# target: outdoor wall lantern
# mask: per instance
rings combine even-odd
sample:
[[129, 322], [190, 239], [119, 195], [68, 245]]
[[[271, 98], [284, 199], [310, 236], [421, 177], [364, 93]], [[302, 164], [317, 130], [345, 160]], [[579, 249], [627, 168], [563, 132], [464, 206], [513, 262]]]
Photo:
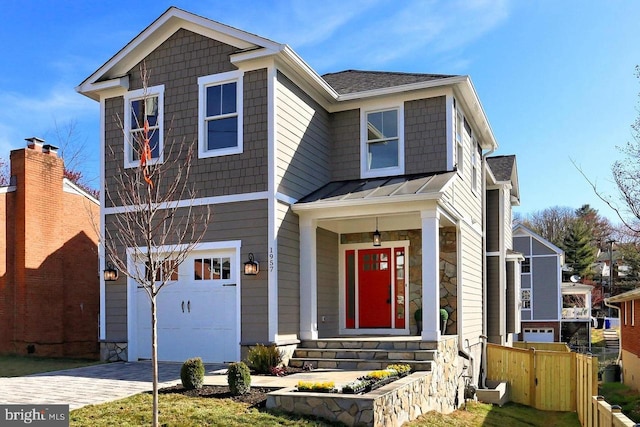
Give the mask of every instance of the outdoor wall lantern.
[[374, 233], [373, 234], [373, 245], [374, 247], [378, 247], [381, 246], [381, 234], [378, 229], [378, 219], [376, 216], [376, 229]]
[[111, 262], [107, 261], [106, 266], [103, 272], [104, 281], [116, 281], [118, 278], [118, 272]]
[[248, 261], [244, 263], [244, 275], [257, 275], [259, 271], [259, 263], [256, 261], [254, 261], [254, 257], [253, 253], [249, 253], [248, 257], [250, 257]]

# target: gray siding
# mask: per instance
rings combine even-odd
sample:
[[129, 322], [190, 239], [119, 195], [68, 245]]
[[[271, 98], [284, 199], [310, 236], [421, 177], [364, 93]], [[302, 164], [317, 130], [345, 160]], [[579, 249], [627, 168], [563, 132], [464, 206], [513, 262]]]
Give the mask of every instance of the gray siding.
[[559, 300], [558, 291], [558, 272], [557, 257], [533, 257], [531, 261], [531, 265], [533, 281], [532, 300], [533, 320], [543, 320], [558, 319]]
[[525, 256], [530, 256], [530, 236], [513, 236], [513, 246], [514, 250], [521, 253]]
[[552, 255], [556, 256], [557, 252], [553, 251], [553, 250], [536, 239], [532, 239], [532, 249], [534, 254], [539, 255]]
[[[338, 335], [339, 327], [339, 275], [338, 269], [339, 261], [339, 236], [332, 232], [318, 228], [317, 233], [317, 258], [318, 262], [317, 266], [318, 284], [317, 306], [318, 320], [318, 333], [319, 337], [332, 337]], [[321, 321], [324, 315], [325, 321]]]
[[488, 190], [486, 198], [486, 208], [487, 212], [486, 219], [487, 225], [486, 230], [487, 248], [487, 252], [498, 252], [500, 249], [500, 228], [502, 224], [500, 217], [500, 197], [499, 190]]
[[[267, 200], [223, 204], [211, 206], [211, 219], [202, 242], [214, 242], [234, 240], [241, 240], [242, 244], [240, 264], [246, 260], [250, 252], [254, 254], [256, 260], [265, 262], [264, 269], [268, 260], [267, 235]], [[267, 275], [266, 271], [256, 276], [241, 276], [241, 321], [242, 341], [247, 343], [264, 342], [268, 341], [268, 296]], [[119, 281], [107, 284], [106, 291], [107, 304], [106, 315], [108, 340], [121, 340], [126, 338], [126, 280], [122, 274]], [[116, 229], [111, 214], [106, 219], [106, 226], [113, 234]], [[176, 216], [185, 214], [186, 209], [178, 209]]]
[[487, 299], [486, 303], [487, 317], [487, 330], [489, 341], [500, 344], [502, 344], [501, 339], [505, 334], [503, 305], [504, 295], [501, 288], [500, 279], [500, 272], [501, 266], [499, 257], [487, 257]]
[[405, 173], [409, 174], [429, 172], [439, 172], [447, 170], [446, 112], [446, 96], [430, 98], [406, 102], [404, 106], [405, 116]]
[[[193, 143], [197, 149], [198, 131], [198, 77], [235, 70], [229, 59], [229, 54], [235, 51], [233, 47], [184, 30], [179, 30], [144, 59], [150, 74], [149, 86], [164, 84], [164, 121], [165, 143], [164, 151], [165, 163], [170, 156], [170, 141]], [[244, 152], [239, 154], [212, 158], [198, 159], [196, 154], [192, 162], [190, 180], [199, 197], [215, 196], [267, 190], [267, 92], [266, 69], [246, 73], [244, 77], [243, 115], [244, 121]], [[114, 184], [114, 177], [122, 172], [123, 162], [123, 134], [117, 119], [123, 117], [124, 110], [123, 97], [119, 97], [106, 100], [105, 139], [106, 143], [105, 182], [111, 189]], [[131, 91], [142, 87], [138, 64], [129, 71]], [[186, 149], [177, 157], [177, 145], [172, 156], [182, 163], [186, 157]], [[168, 176], [175, 175], [175, 171], [168, 171]]]
[[330, 121], [332, 141], [331, 150], [331, 180], [337, 180], [360, 179], [360, 109], [353, 110], [345, 111], [331, 114]]
[[278, 221], [280, 225], [277, 232], [278, 250], [278, 331], [278, 335], [297, 335], [299, 330], [299, 309], [300, 305], [299, 294], [300, 289], [299, 246], [299, 232], [298, 217], [291, 210], [288, 205], [278, 204]]
[[329, 116], [327, 112], [286, 77], [278, 72], [278, 82], [276, 94], [277, 144], [277, 188], [280, 193], [296, 198], [300, 198], [310, 193], [330, 180], [330, 143]]
[[519, 323], [520, 316], [519, 315], [520, 309], [517, 303], [520, 299], [518, 283], [516, 276], [517, 269], [515, 267], [515, 262], [509, 260], [506, 264], [507, 287], [506, 294], [506, 301], [507, 321], [506, 323], [507, 333], [516, 333], [520, 332]]

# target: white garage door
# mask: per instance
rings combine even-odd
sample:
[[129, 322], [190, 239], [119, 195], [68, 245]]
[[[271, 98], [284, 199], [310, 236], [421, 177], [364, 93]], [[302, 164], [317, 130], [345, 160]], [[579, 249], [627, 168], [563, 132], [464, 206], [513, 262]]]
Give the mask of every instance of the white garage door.
[[554, 332], [553, 328], [523, 328], [523, 335], [524, 341], [531, 342], [554, 342]]
[[[239, 269], [234, 251], [209, 251], [207, 252], [196, 252], [179, 267], [178, 281], [168, 283], [160, 292], [157, 299], [158, 337], [158, 359], [162, 361], [171, 361], [182, 362], [191, 357], [200, 357], [206, 362], [234, 362], [239, 356], [237, 301], [239, 288], [236, 286]], [[138, 289], [137, 302], [138, 358], [148, 360], [151, 356], [151, 330], [150, 301], [144, 289]]]

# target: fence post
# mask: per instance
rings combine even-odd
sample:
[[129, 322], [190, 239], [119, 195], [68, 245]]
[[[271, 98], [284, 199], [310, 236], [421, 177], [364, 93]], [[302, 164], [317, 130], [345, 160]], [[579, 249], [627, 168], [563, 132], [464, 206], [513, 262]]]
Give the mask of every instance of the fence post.
[[529, 362], [530, 370], [530, 406], [537, 409], [536, 403], [536, 388], [537, 384], [536, 371], [536, 364], [535, 353], [536, 351], [534, 347], [529, 348], [530, 354], [530, 364]]

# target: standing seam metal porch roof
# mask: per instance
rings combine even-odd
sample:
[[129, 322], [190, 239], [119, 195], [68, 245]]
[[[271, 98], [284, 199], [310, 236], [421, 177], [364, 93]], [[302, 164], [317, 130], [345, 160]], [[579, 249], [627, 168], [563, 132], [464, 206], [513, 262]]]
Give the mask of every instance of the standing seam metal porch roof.
[[317, 190], [302, 198], [295, 204], [299, 206], [325, 202], [368, 200], [388, 201], [395, 196], [404, 196], [438, 194], [444, 190], [455, 175], [455, 171], [450, 172], [423, 174], [370, 178], [330, 182]]

